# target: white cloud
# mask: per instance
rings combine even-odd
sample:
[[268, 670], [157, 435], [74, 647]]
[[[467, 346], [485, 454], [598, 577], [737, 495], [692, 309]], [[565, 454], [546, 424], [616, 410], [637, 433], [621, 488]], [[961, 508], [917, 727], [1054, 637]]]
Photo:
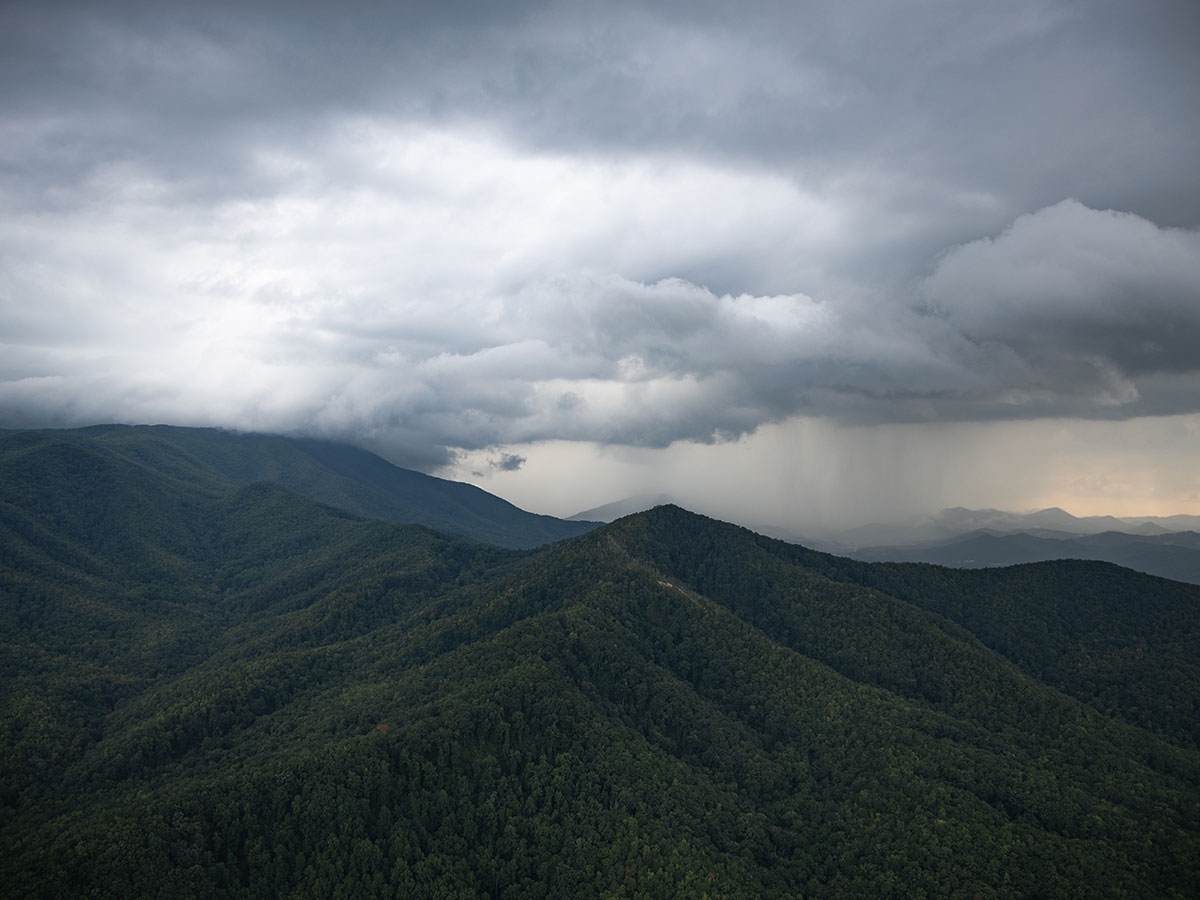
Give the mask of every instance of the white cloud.
[[[905, 295], [854, 290], [822, 270], [822, 257], [853, 239], [844, 232], [845, 213], [776, 175], [683, 161], [530, 155], [486, 135], [353, 120], [337, 125], [307, 153], [267, 145], [253, 156], [277, 183], [274, 195], [181, 205], [173, 183], [131, 164], [100, 166], [73, 204], [52, 214], [13, 215], [0, 224], [0, 242], [15, 251], [1, 274], [0, 323], [10, 350], [0, 405], [11, 417], [51, 407], [64, 422], [103, 419], [182, 421], [353, 436], [390, 444], [401, 459], [436, 464], [455, 451], [556, 439], [658, 446], [735, 437], [801, 413], [863, 422], [1040, 416], [1081, 409], [1104, 415], [1180, 410], [1179, 380], [1196, 372], [1200, 244], [1197, 233], [1159, 228], [1143, 219], [1064, 202], [1019, 219], [997, 237], [955, 247], [939, 258], [912, 310]], [[727, 294], [669, 274], [715, 253], [748, 260], [773, 281], [815, 284], [815, 293]], [[1160, 391], [1152, 377], [1175, 377]]]
[[[171, 184], [131, 164], [100, 166], [68, 209], [8, 217], [0, 239], [22, 257], [3, 271], [2, 334], [15, 349], [36, 349], [64, 395], [58, 406], [70, 416], [205, 421], [260, 428], [316, 427], [343, 434], [400, 430], [424, 445], [470, 446], [565, 433], [605, 440], [618, 435], [661, 443], [711, 433], [716, 426], [703, 421], [700, 381], [738, 366], [737, 355], [752, 347], [760, 362], [783, 362], [796, 342], [825, 315], [808, 297], [723, 297], [675, 278], [647, 285], [614, 273], [670, 268], [716, 252], [743, 255], [770, 269], [793, 250], [812, 270], [834, 225], [829, 211], [779, 177], [684, 163], [621, 162], [525, 155], [484, 136], [355, 122], [337, 127], [315, 153], [299, 158], [268, 148], [254, 157], [280, 180], [277, 194], [252, 199], [180, 204]], [[32, 383], [13, 377], [0, 386], [0, 397], [9, 411], [36, 406]], [[663, 401], [678, 407], [684, 434], [650, 424]], [[568, 415], [560, 401], [569, 392], [579, 401]], [[548, 406], [541, 384], [558, 384]]]
[[1128, 408], [1130, 413], [1191, 411], [1194, 406], [1178, 408], [1180, 397], [1156, 389], [1155, 375], [1200, 378], [1200, 231], [1161, 228], [1134, 214], [1092, 210], [1077, 201], [1068, 200], [1021, 217], [997, 237], [968, 243], [945, 253], [923, 286], [924, 296], [935, 310], [972, 342], [983, 347], [1002, 347], [1026, 369], [1008, 382], [1008, 390], [1027, 394], [1036, 413], [1040, 394], [1049, 404], [1075, 402], [1079, 411]]

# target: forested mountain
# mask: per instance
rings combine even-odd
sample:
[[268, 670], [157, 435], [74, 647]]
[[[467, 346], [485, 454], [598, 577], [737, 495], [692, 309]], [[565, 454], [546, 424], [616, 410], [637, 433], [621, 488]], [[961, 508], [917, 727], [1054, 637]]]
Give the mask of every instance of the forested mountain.
[[199, 476], [193, 452], [133, 454], [66, 435], [29, 434], [0, 441], [0, 659], [3, 664], [0, 895], [7, 897], [534, 897], [1193, 897], [1200, 877], [1200, 589], [1093, 562], [974, 571], [857, 562], [785, 544], [668, 505], [539, 550], [502, 550], [413, 526], [360, 518], [273, 485]]
[[[349, 445], [305, 438], [239, 433], [210, 428], [107, 425], [72, 430], [39, 432], [47, 437], [82, 440], [98, 451], [106, 451], [193, 484], [219, 489], [224, 481], [243, 484], [274, 482], [300, 495], [358, 515], [432, 527], [441, 531], [505, 547], [532, 547], [580, 534], [597, 526], [596, 522], [570, 521], [529, 513], [473, 485], [441, 479], [398, 467], [369, 452]], [[0, 437], [0, 443], [21, 433], [12, 433]]]

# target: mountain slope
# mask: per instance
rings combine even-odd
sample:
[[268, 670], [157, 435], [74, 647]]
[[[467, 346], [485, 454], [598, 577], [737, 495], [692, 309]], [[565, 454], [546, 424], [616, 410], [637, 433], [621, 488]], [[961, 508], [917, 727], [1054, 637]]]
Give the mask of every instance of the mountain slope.
[[[997, 569], [958, 570], [918, 564], [870, 564], [809, 550], [669, 508], [629, 521], [655, 525], [642, 539], [643, 552], [653, 552], [657, 565], [709, 595], [736, 598], [756, 620], [769, 615], [776, 630], [786, 621], [790, 630], [828, 655], [834, 646], [826, 622], [795, 620], [795, 609], [784, 619], [765, 602], [785, 590], [815, 598], [803, 607], [807, 616], [822, 608], [827, 619], [852, 628], [850, 659], [858, 661], [852, 675], [893, 670], [888, 686], [895, 690], [903, 678], [916, 682], [928, 691], [953, 674], [912, 668], [925, 649], [914, 645], [897, 659], [865, 658], [860, 648], [869, 636], [900, 625], [901, 635], [916, 633], [903, 620], [915, 607], [952, 621], [1034, 677], [1102, 710], [1192, 747], [1200, 747], [1200, 587], [1154, 578], [1103, 563], [1068, 560]], [[868, 595], [901, 602], [898, 608], [861, 606]], [[801, 579], [831, 580], [814, 590], [802, 586]], [[670, 524], [677, 515], [687, 526]], [[687, 540], [672, 534], [677, 528]]]
[[68, 432], [94, 441], [121, 455], [178, 476], [203, 481], [214, 477], [242, 484], [266, 481], [276, 483], [298, 494], [361, 516], [424, 525], [455, 535], [507, 547], [531, 547], [584, 533], [597, 525], [593, 522], [571, 522], [525, 511], [472, 485], [451, 481], [396, 467], [372, 453], [347, 445], [311, 439], [166, 426], [97, 426]]
[[[1173, 669], [1193, 647], [1200, 590], [1111, 568], [1056, 564], [1022, 575], [869, 565], [822, 555], [665, 506], [537, 552], [506, 551], [453, 540], [423, 528], [358, 519], [268, 484], [228, 489], [196, 477], [177, 456], [166, 470], [70, 439], [0, 458], [4, 695], [0, 895], [131, 897], [909, 897], [914, 896], [1185, 897], [1194, 885], [1200, 840], [1200, 754], [1172, 732], [1169, 713], [1153, 708], [1143, 726], [1106, 709], [1103, 691], [1061, 690], [1019, 659], [1027, 650], [1083, 648], [1099, 662], [1125, 655], [1058, 624], [1075, 599], [1047, 602], [1067, 584], [1091, 596], [1100, 628], [1126, 596], [1124, 619], [1146, 655]], [[999, 650], [996, 629], [1017, 596], [1026, 643]], [[954, 609], [982, 587], [978, 622]], [[1164, 682], [1161, 693], [1179, 699], [1189, 689]], [[1177, 623], [1173, 637], [1155, 630], [1168, 617]], [[75, 523], [57, 524], [73, 499]], [[104, 473], [64, 482], [66, 471]]]
[[1032, 676], [1107, 713], [1191, 747], [1200, 747], [1200, 603], [1197, 586], [1147, 576], [1102, 562], [1063, 560], [1001, 568], [966, 570], [922, 564], [861, 562], [757, 537], [771, 553], [842, 583], [872, 587], [962, 625], [986, 644]]

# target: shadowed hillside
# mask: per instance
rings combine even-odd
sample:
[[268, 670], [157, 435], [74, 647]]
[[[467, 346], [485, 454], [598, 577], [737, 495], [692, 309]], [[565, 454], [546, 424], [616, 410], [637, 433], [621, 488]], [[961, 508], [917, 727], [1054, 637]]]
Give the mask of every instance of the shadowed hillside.
[[296, 493], [358, 515], [427, 526], [466, 538], [507, 547], [531, 547], [584, 533], [599, 523], [567, 520], [529, 513], [473, 485], [437, 478], [395, 466], [369, 452], [348, 445], [310, 439], [258, 434], [244, 434], [208, 428], [108, 425], [43, 434], [90, 440], [124, 457], [197, 484], [225, 480], [241, 484], [272, 481]]

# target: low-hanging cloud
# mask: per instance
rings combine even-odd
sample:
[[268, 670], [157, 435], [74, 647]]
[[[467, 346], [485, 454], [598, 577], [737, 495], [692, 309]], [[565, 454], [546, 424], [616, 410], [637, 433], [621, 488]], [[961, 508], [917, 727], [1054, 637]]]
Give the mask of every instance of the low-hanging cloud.
[[[453, 313], [372, 293], [321, 291], [337, 271], [314, 272], [307, 287], [297, 280], [300, 269], [269, 258], [285, 252], [274, 239], [263, 239], [252, 256], [266, 264], [253, 275], [206, 247], [194, 248], [200, 267], [226, 265], [227, 281], [202, 278], [165, 252], [160, 271], [124, 272], [125, 303], [95, 303], [94, 284], [56, 277], [46, 261], [9, 270], [8, 293], [40, 296], [41, 304], [5, 306], [4, 332], [11, 342], [0, 404], [9, 422], [43, 418], [69, 423], [107, 419], [184, 421], [368, 439], [425, 468], [445, 463], [454, 452], [555, 439], [661, 447], [680, 440], [705, 442], [733, 438], [799, 414], [862, 422], [1028, 418], [1063, 414], [1114, 417], [1197, 410], [1199, 393], [1191, 389], [1200, 373], [1200, 235], [1067, 201], [1020, 218], [1000, 235], [947, 250], [910, 296], [883, 298], [721, 294], [679, 278], [640, 283], [617, 274], [576, 272], [543, 278], [529, 272], [515, 285], [489, 281], [496, 258], [476, 259], [468, 291], [446, 294]], [[68, 232], [103, 281], [108, 240], [89, 247], [82, 235]], [[506, 471], [520, 466], [522, 459], [505, 454], [496, 465]], [[362, 249], [329, 246], [330, 256]]]

